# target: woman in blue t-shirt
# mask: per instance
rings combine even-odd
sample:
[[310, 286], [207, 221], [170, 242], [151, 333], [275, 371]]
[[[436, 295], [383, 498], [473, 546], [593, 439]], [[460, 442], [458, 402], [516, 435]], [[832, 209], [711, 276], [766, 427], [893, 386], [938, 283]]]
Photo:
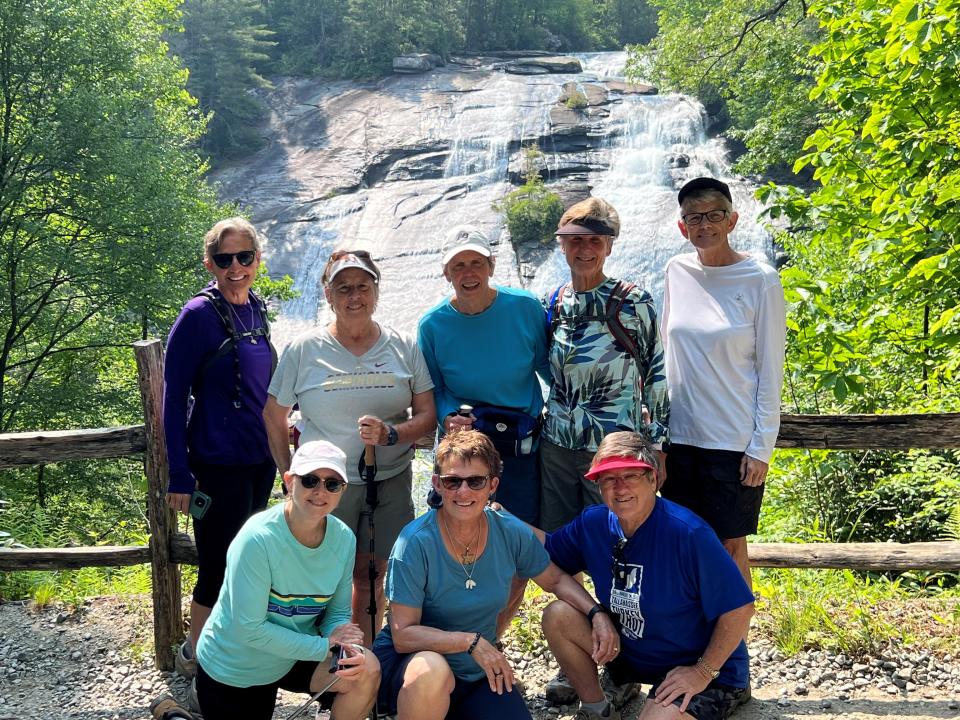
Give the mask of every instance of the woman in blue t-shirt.
[[[442, 505], [407, 525], [395, 544], [388, 565], [386, 592], [390, 602], [390, 620], [373, 645], [382, 666], [382, 682], [378, 699], [382, 710], [402, 720], [441, 720], [449, 716], [461, 720], [525, 720], [531, 717], [524, 700], [514, 686], [515, 676], [508, 659], [495, 647], [497, 614], [506, 606], [512, 577], [530, 578], [585, 614], [595, 603], [581, 586], [554, 565], [530, 528], [511, 515], [489, 509], [486, 502], [497, 489], [502, 462], [489, 437], [472, 429], [448, 434], [438, 446], [433, 486], [442, 497]], [[593, 635], [598, 659], [610, 658], [617, 637], [612, 623], [599, 624]]]

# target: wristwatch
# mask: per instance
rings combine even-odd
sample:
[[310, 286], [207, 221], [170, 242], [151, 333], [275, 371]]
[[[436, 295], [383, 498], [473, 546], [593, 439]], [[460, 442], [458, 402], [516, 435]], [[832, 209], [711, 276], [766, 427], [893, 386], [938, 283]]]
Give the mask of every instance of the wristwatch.
[[597, 602], [588, 612], [587, 615], [588, 622], [592, 624], [594, 617], [599, 613], [605, 614], [609, 614], [606, 608]]
[[715, 680], [719, 676], [720, 672], [719, 670], [712, 667], [701, 656], [696, 662], [696, 667], [706, 675], [708, 675], [711, 680]]
[[393, 446], [397, 444], [398, 440], [398, 432], [396, 428], [391, 425], [387, 425], [388, 433], [386, 445], [389, 446]]

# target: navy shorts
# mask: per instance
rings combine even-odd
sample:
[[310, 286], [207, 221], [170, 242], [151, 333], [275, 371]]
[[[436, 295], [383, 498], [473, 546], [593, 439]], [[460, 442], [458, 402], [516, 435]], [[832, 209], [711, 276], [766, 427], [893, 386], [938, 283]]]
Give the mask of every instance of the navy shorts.
[[743, 486], [740, 480], [740, 465], [744, 456], [743, 452], [709, 449], [679, 444], [672, 444], [667, 455], [667, 479], [660, 491], [662, 496], [691, 510], [707, 522], [721, 540], [744, 537], [756, 533], [765, 484], [755, 487]]
[[[456, 677], [454, 689], [450, 697], [450, 706], [446, 717], [458, 720], [532, 720], [520, 690], [515, 686], [513, 690], [499, 695], [491, 690], [486, 676], [473, 682]], [[373, 651], [381, 664], [381, 681], [378, 693], [378, 711], [382, 714], [395, 715], [398, 696], [403, 684], [403, 677], [407, 666], [415, 654], [397, 654], [391, 640], [382, 632], [374, 642]]]
[[[691, 698], [685, 712], [698, 720], [725, 720], [743, 703], [746, 689], [732, 686], [712, 681], [704, 690]], [[619, 657], [606, 665], [607, 672], [615, 684], [620, 685], [631, 682], [650, 683], [651, 688], [648, 694], [647, 702], [652, 702], [659, 684], [663, 681], [664, 675], [653, 678], [641, 677], [626, 660]], [[683, 701], [683, 695], [673, 701], [673, 705], [680, 707]]]

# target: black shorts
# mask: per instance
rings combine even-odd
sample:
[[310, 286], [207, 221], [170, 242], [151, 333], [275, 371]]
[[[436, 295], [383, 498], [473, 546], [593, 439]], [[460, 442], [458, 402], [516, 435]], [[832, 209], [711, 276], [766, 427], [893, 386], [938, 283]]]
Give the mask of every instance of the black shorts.
[[[318, 665], [327, 665], [313, 661], [297, 661], [288, 673], [275, 682], [241, 688], [219, 682], [207, 674], [199, 663], [197, 667], [197, 694], [204, 720], [235, 720], [240, 717], [249, 720], [269, 720], [273, 717], [278, 688], [293, 692], [310, 694], [310, 682]], [[333, 690], [320, 696], [321, 706], [328, 710], [336, 696]]]
[[[725, 720], [742, 704], [746, 689], [732, 686], [712, 681], [704, 690], [691, 698], [685, 712], [698, 720]], [[636, 673], [627, 661], [619, 657], [606, 665], [607, 672], [615, 684], [620, 685], [630, 682], [651, 683], [647, 702], [652, 702], [659, 684], [663, 681], [663, 675], [654, 678], [642, 677]], [[685, 697], [681, 696], [671, 703], [680, 708]]]
[[765, 484], [755, 487], [747, 487], [740, 483], [740, 465], [744, 456], [743, 452], [700, 448], [688, 445], [672, 444], [667, 455], [667, 479], [660, 491], [662, 496], [691, 510], [705, 520], [715, 531], [721, 540], [744, 537], [756, 533]]

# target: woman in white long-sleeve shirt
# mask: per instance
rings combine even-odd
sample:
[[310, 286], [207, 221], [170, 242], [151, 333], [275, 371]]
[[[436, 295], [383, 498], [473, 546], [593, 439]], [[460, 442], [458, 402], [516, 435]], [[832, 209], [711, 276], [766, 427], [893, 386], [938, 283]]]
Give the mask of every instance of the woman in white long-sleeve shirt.
[[667, 481], [661, 495], [692, 509], [713, 527], [750, 585], [746, 536], [756, 532], [767, 470], [778, 433], [785, 344], [785, 306], [782, 286], [775, 269], [729, 246], [729, 236], [738, 222], [728, 185], [714, 178], [697, 178], [684, 185], [678, 193], [681, 216], [678, 227], [697, 252], [674, 257], [667, 263], [662, 327], [671, 413], [671, 444], [667, 459]]

